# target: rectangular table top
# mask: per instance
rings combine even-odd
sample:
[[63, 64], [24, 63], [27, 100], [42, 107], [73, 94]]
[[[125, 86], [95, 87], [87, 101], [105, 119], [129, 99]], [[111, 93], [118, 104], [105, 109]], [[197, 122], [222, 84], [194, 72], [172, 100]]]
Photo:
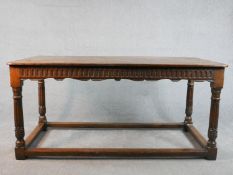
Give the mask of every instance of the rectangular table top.
[[216, 62], [204, 59], [188, 57], [162, 57], [142, 56], [37, 56], [18, 60], [9, 62], [7, 63], [11, 66], [100, 66], [123, 67], [121, 66], [128, 67], [204, 67], [223, 68], [228, 66], [225, 64]]

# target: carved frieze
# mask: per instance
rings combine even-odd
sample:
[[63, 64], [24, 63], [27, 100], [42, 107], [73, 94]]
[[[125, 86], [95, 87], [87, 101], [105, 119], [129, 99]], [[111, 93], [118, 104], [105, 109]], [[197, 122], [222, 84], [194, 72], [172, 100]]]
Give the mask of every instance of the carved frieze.
[[205, 68], [201, 69], [197, 69], [191, 68], [193, 69], [175, 68], [119, 68], [97, 67], [93, 68], [89, 67], [35, 67], [26, 67], [20, 69], [20, 78], [25, 79], [30, 78], [34, 79], [45, 78], [54, 78], [61, 79], [65, 78], [86, 79], [117, 79], [117, 80], [121, 79], [144, 80], [150, 80], [167, 79], [176, 80], [183, 79], [206, 80], [212, 80], [213, 76], [214, 70]]

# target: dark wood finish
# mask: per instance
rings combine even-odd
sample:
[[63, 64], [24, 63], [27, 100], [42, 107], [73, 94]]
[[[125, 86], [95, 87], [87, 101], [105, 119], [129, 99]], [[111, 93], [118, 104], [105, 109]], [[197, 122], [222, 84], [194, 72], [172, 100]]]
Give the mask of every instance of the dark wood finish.
[[[204, 141], [207, 143], [204, 138], [192, 125], [188, 125], [188, 129], [195, 140], [203, 146], [201, 149], [200, 147], [194, 148], [152, 148], [154, 149], [148, 148], [31, 148], [29, 147], [32, 142], [36, 137], [42, 130], [44, 123], [39, 124], [31, 134], [26, 140], [26, 144], [27, 148], [25, 154], [26, 157], [32, 157], [43, 156], [48, 157], [46, 156], [71, 157], [69, 156], [81, 158], [92, 157], [111, 157], [115, 158], [120, 157], [128, 157], [149, 158], [172, 157], [176, 158], [181, 157], [206, 157], [208, 152], [204, 145]], [[130, 123], [122, 123], [118, 124], [112, 123], [100, 123], [78, 122], [48, 122], [48, 127], [59, 128], [77, 128], [96, 129], [100, 128], [105, 129], [166, 129], [164, 128], [171, 129], [183, 129], [185, 123], [164, 124]]]
[[208, 60], [198, 58], [186, 57], [162, 57], [140, 56], [86, 56], [35, 56], [37, 57], [28, 58], [14, 61], [7, 63], [12, 66], [14, 65], [17, 66], [82, 66], [87, 66], [96, 67], [100, 66], [121, 67], [158, 67], [203, 67], [217, 67], [222, 68], [227, 66], [227, 65], [220, 63]]
[[187, 132], [188, 130], [191, 134], [196, 140], [200, 145], [201, 146], [204, 148], [206, 147], [207, 143], [207, 141], [195, 127], [191, 124], [188, 124], [184, 127], [187, 127]]
[[214, 160], [216, 159], [217, 155], [217, 149], [216, 144], [217, 132], [219, 113], [219, 109], [220, 95], [222, 87], [223, 86], [219, 84], [215, 84], [214, 82], [212, 83], [211, 84], [211, 94], [212, 92], [211, 101], [211, 105], [209, 123], [208, 135], [209, 139], [207, 145], [208, 152], [207, 159]]
[[118, 80], [123, 79], [138, 80], [136, 81], [145, 80], [157, 80], [162, 79], [179, 80], [184, 79], [189, 80], [189, 79], [202, 81], [207, 80], [211, 81], [214, 77], [214, 68], [202, 68], [204, 69], [196, 68], [149, 68], [141, 67], [135, 68], [129, 67], [131, 68], [121, 67], [63, 67], [50, 67], [46, 66], [42, 67], [40, 66], [38, 67], [23, 67], [19, 69], [19, 76], [23, 79], [43, 79], [50, 78], [59, 79], [70, 78], [82, 80], [96, 80], [113, 79]]
[[47, 126], [47, 119], [45, 113], [46, 115], [46, 110], [45, 95], [45, 85], [44, 80], [38, 80], [38, 93], [39, 101], [38, 99], [39, 107], [39, 115], [40, 113], [39, 119], [39, 123], [44, 123], [43, 131], [44, 130], [46, 130]]
[[23, 114], [22, 103], [22, 86], [20, 87], [13, 87], [14, 101], [14, 112], [15, 130], [15, 135], [17, 139], [16, 144], [15, 151], [16, 159], [25, 159], [24, 152], [25, 146], [24, 135], [25, 137], [24, 124]]
[[25, 140], [25, 143], [26, 147], [30, 147], [30, 146], [40, 133], [43, 129], [45, 124], [46, 123], [39, 123], [30, 134], [30, 136], [29, 134]]
[[48, 122], [48, 127], [52, 127], [69, 128], [116, 128], [121, 129], [126, 128], [124, 129], [136, 128], [147, 129], [152, 128], [150, 129], [159, 128], [183, 128], [185, 124], [181, 123], [103, 123], [97, 122], [99, 123], [93, 122]]
[[[217, 129], [219, 113], [219, 108], [220, 92], [223, 87], [224, 75], [224, 70], [227, 65], [207, 60], [197, 58], [171, 57], [100, 57], [87, 56], [83, 57], [36, 57], [14, 61], [8, 63], [10, 67], [10, 79], [13, 90], [14, 98], [14, 113], [16, 140], [17, 138], [15, 151], [16, 155], [16, 159], [25, 159], [26, 157], [43, 156], [59, 156], [112, 157], [191, 157], [204, 157], [210, 160], [215, 160], [217, 155], [216, 139], [217, 135]], [[184, 122], [180, 123], [106, 123], [74, 122], [47, 122], [46, 115], [45, 92], [45, 84], [44, 80], [48, 78], [53, 78], [58, 80], [66, 78], [71, 78], [81, 80], [129, 79], [138, 81], [143, 80], [158, 80], [162, 79], [179, 80], [188, 80], [186, 103], [186, 116]], [[192, 137], [201, 145], [201, 148], [181, 148], [177, 149], [171, 148], [165, 149], [123, 148], [31, 148], [29, 147], [42, 130], [46, 130], [47, 127], [80, 128], [107, 128], [111, 129], [136, 128], [154, 129], [158, 128], [179, 128], [191, 133]], [[208, 141], [204, 138], [192, 124], [192, 117], [193, 95], [194, 81], [209, 81], [211, 84], [211, 90], [212, 94], [208, 135]], [[39, 124], [27, 138], [25, 146], [24, 135], [24, 131], [22, 101], [22, 81], [27, 79], [38, 80], [39, 110]]]
[[184, 122], [185, 126], [185, 130], [187, 130], [187, 126], [188, 124], [192, 124], [192, 117], [191, 117], [193, 110], [193, 95], [194, 85], [194, 81], [192, 80], [188, 80], [187, 89], [186, 104], [186, 111], [185, 109], [186, 116]]
[[206, 155], [207, 151], [204, 149], [196, 149], [188, 148], [184, 149], [176, 148], [169, 149], [171, 148], [146, 149], [132, 148], [29, 148], [31, 149], [27, 149], [26, 154], [28, 157], [43, 156], [75, 156], [80, 157], [78, 156], [97, 157], [140, 157], [144, 158], [163, 157], [203, 157]]

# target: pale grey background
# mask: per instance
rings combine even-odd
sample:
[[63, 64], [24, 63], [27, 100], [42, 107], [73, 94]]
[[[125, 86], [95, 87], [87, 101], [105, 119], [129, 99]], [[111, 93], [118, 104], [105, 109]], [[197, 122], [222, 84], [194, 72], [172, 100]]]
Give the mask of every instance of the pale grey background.
[[[0, 89], [0, 112], [1, 116], [0, 125], [0, 175], [13, 174], [91, 174], [225, 174], [232, 174], [233, 166], [233, 142], [232, 138], [233, 116], [233, 71], [232, 67], [233, 59], [233, 0], [112, 0], [19, 0], [0, 0]], [[6, 61], [36, 55], [137, 55], [160, 56], [189, 56], [207, 58], [229, 64], [231, 66], [226, 70], [225, 87], [222, 93], [219, 127], [218, 142], [219, 152], [217, 161], [195, 160], [165, 160], [161, 159], [151, 160], [44, 160], [33, 159], [24, 161], [15, 161], [13, 152], [15, 139], [13, 121], [12, 94], [9, 85], [9, 77]], [[168, 80], [153, 82], [136, 82], [124, 80], [117, 82], [111, 80], [98, 82], [85, 82], [66, 80], [59, 82], [46, 80], [47, 96], [47, 115], [49, 120], [95, 121], [134, 122], [169, 121], [182, 121], [184, 117], [186, 82], [182, 80], [174, 84]], [[79, 144], [87, 146], [99, 145], [126, 146], [147, 146], [166, 145], [181, 146], [189, 144], [178, 134], [165, 135], [152, 132], [140, 133], [116, 133], [102, 134], [83, 132], [81, 136], [70, 131], [64, 132], [58, 132], [60, 139], [52, 131], [49, 136], [51, 140], [43, 144], [62, 147], [59, 142], [65, 139], [65, 146], [74, 146]], [[196, 125], [206, 137], [210, 102], [210, 94], [209, 83], [195, 83], [194, 111], [193, 118]], [[25, 125], [27, 133], [34, 127], [37, 121], [37, 82], [26, 81], [24, 88]], [[178, 136], [173, 143], [167, 143], [171, 138]], [[141, 143], [137, 143], [137, 138]]]

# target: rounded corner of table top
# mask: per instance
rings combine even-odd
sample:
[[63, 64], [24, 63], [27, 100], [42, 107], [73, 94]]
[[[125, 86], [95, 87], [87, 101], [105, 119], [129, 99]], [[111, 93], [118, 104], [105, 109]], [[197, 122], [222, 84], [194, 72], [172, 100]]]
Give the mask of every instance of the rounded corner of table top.
[[12, 66], [13, 62], [11, 61], [10, 61], [5, 64], [8, 66]]

